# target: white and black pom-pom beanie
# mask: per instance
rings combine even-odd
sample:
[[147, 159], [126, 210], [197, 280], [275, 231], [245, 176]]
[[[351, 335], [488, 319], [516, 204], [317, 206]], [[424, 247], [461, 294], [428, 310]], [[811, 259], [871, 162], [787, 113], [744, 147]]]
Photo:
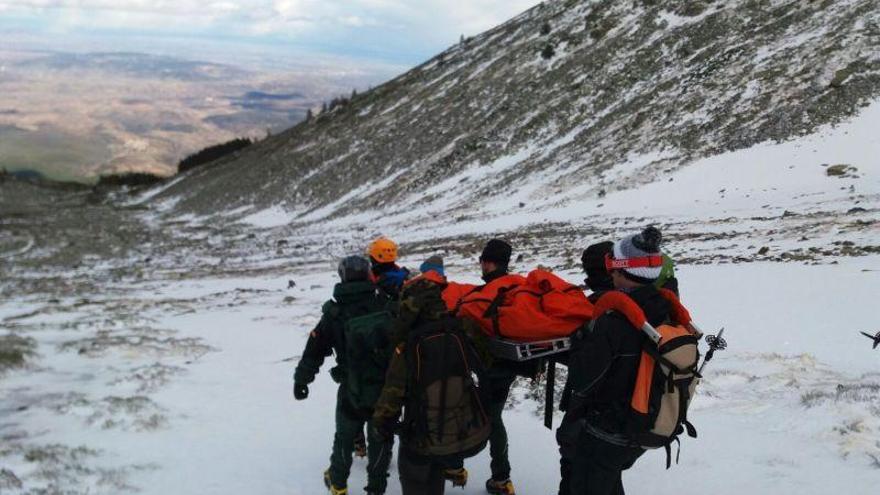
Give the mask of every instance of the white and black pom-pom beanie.
[[[616, 242], [613, 247], [613, 255], [615, 259], [624, 259], [641, 258], [651, 256], [662, 256], [660, 249], [660, 244], [662, 240], [662, 234], [657, 228], [650, 226], [639, 234], [629, 236]], [[652, 283], [660, 277], [662, 266], [624, 268], [623, 271], [632, 279], [638, 282], [647, 283]]]

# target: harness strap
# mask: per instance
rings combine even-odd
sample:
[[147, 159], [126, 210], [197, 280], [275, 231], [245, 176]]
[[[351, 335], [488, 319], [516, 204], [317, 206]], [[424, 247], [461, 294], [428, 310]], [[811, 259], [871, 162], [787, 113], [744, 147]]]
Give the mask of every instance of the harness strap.
[[483, 318], [491, 318], [493, 326], [493, 331], [496, 336], [500, 336], [499, 307], [503, 304], [505, 295], [515, 286], [505, 287], [499, 288], [497, 294], [483, 314]]
[[683, 423], [687, 431], [688, 435], [692, 438], [697, 438], [697, 432], [696, 428], [688, 421], [686, 419]]
[[677, 448], [676, 452], [675, 463], [678, 464], [680, 459], [681, 445], [680, 441], [677, 436], [671, 439], [664, 446], [666, 454], [666, 470], [670, 469], [672, 464], [672, 450], [671, 445], [674, 440], [677, 444]]
[[[440, 409], [438, 413], [439, 422], [437, 436], [437, 441], [442, 443], [445, 428], [446, 404], [448, 385], [448, 376], [444, 375], [442, 379], [440, 394]], [[448, 340], [451, 336], [447, 330], [444, 337], [444, 344], [441, 350], [440, 357], [440, 362], [445, 364], [448, 344]]]

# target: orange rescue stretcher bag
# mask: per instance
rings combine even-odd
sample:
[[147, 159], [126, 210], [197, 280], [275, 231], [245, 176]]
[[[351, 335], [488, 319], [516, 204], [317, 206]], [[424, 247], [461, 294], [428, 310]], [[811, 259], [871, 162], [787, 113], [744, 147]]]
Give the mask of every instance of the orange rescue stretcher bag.
[[446, 304], [455, 315], [471, 319], [478, 323], [487, 335], [521, 342], [532, 342], [567, 337], [592, 318], [594, 308], [580, 288], [547, 271], [534, 270], [525, 277], [513, 274], [503, 276], [483, 286], [478, 286], [450, 283], [443, 295]]

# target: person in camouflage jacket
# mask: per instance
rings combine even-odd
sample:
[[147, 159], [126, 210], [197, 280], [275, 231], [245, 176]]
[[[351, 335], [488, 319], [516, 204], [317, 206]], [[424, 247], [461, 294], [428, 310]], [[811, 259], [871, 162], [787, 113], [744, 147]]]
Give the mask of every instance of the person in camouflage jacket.
[[[382, 438], [392, 438], [406, 400], [409, 371], [407, 365], [405, 347], [410, 332], [432, 322], [441, 320], [450, 316], [448, 309], [442, 298], [442, 293], [446, 286], [441, 257], [433, 256], [421, 265], [422, 275], [409, 281], [403, 288], [398, 315], [392, 327], [392, 336], [395, 346], [382, 394], [374, 409], [373, 424]], [[399, 449], [398, 460], [398, 470], [404, 495], [434, 495], [444, 493], [445, 484], [444, 471], [449, 465], [422, 456], [405, 446], [418, 444], [418, 439], [403, 438]], [[465, 319], [463, 323], [466, 334], [470, 337], [482, 359], [488, 358], [486, 337], [475, 323]]]
[[[338, 389], [335, 418], [336, 426], [329, 469], [325, 473], [325, 482], [333, 495], [347, 494], [347, 482], [350, 472], [355, 441], [371, 418], [373, 411], [354, 408], [351, 402], [345, 382], [349, 372], [346, 361], [345, 323], [349, 318], [387, 309], [390, 299], [369, 280], [369, 261], [362, 257], [348, 257], [340, 263], [339, 272], [342, 281], [335, 286], [332, 299], [323, 304], [321, 320], [310, 335], [303, 353], [294, 373], [294, 396], [298, 401], [308, 398], [308, 385], [314, 381], [316, 375], [327, 357], [335, 353], [337, 365], [330, 371], [333, 380], [340, 384]], [[370, 494], [381, 494], [385, 492], [393, 444], [393, 439], [384, 439], [368, 433], [368, 484], [365, 491]]]

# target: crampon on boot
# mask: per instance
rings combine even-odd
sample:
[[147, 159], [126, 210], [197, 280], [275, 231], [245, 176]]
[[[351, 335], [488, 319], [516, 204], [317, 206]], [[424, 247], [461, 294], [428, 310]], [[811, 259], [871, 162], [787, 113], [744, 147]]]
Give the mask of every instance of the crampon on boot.
[[333, 485], [331, 481], [329, 469], [324, 472], [323, 479], [325, 485], [329, 491], [330, 495], [347, 495], [347, 487], [339, 488]]
[[468, 471], [464, 468], [453, 468], [451, 469], [445, 469], [443, 472], [443, 476], [445, 480], [452, 482], [453, 487], [460, 487], [462, 488], [466, 486], [468, 479]]
[[359, 458], [365, 458], [367, 455], [367, 450], [366, 439], [363, 430], [356, 435], [354, 442], [354, 455]]
[[499, 481], [490, 478], [486, 483], [486, 489], [489, 494], [496, 495], [515, 495], [515, 491], [514, 486], [510, 479]]

